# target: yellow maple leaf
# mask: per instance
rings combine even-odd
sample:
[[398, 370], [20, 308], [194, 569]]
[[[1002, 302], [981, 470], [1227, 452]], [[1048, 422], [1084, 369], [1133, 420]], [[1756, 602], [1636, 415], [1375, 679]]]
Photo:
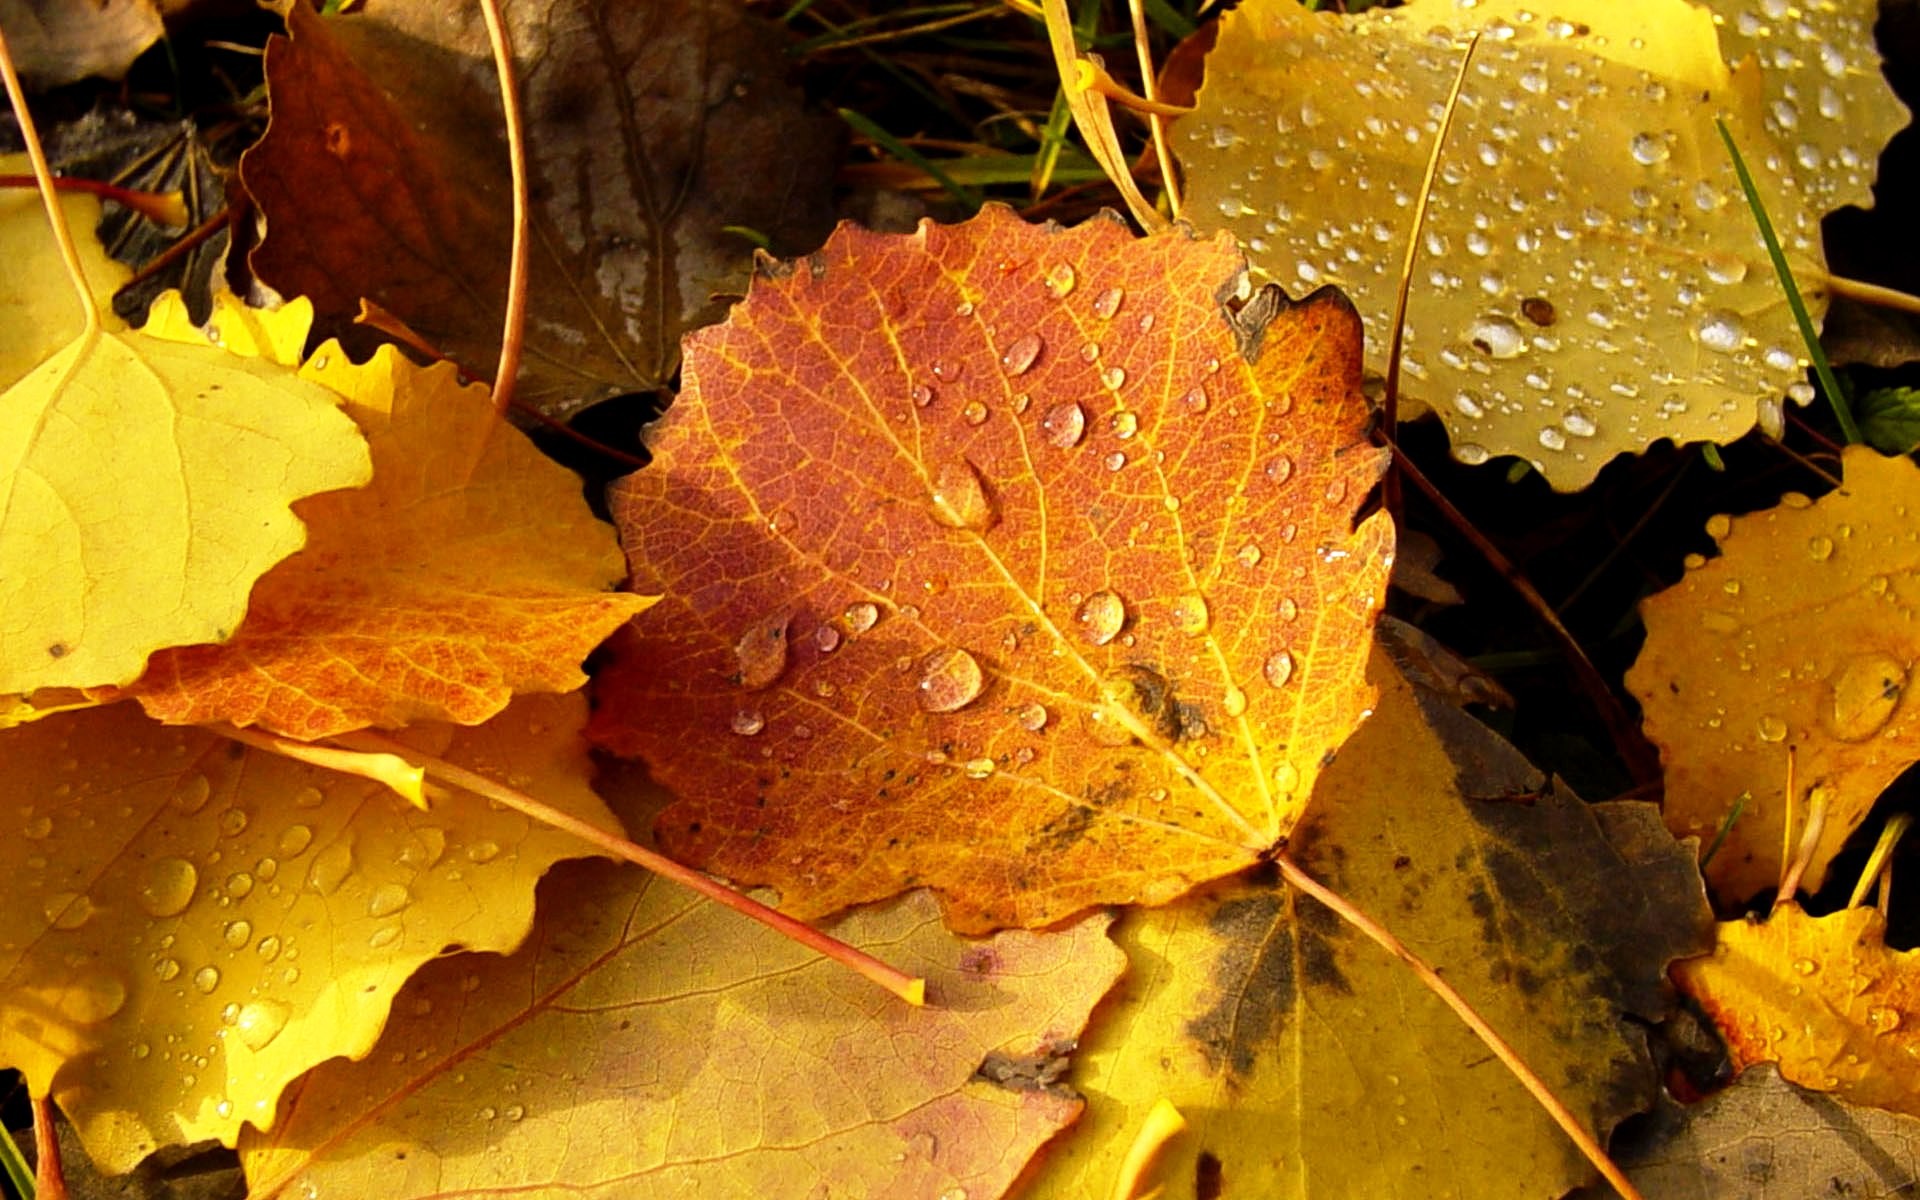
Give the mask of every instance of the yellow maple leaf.
[[1682, 581], [1642, 603], [1648, 641], [1625, 680], [1645, 711], [1645, 732], [1662, 752], [1667, 823], [1678, 834], [1712, 838], [1738, 803], [1742, 811], [1705, 870], [1718, 893], [1734, 903], [1777, 885], [1781, 873], [1789, 752], [1794, 754], [1796, 840], [1816, 788], [1827, 805], [1826, 823], [1804, 878], [1809, 889], [1819, 888], [1830, 862], [1888, 784], [1920, 756], [1920, 717], [1903, 701], [1920, 647], [1920, 625], [1912, 608], [1920, 581], [1920, 541], [1909, 513], [1920, 506], [1920, 467], [1855, 446], [1843, 454], [1844, 486], [1816, 502], [1789, 493], [1778, 507], [1741, 517], [1715, 516], [1706, 527], [1722, 547], [1718, 558], [1694, 560]]
[[[71, 340], [80, 325], [80, 313], [62, 297], [49, 302], [50, 281], [58, 281], [64, 268], [58, 246], [48, 233], [43, 203], [37, 192], [27, 189], [0, 189], [0, 261], [7, 264], [7, 283], [0, 284], [0, 387], [8, 387]], [[82, 267], [106, 328], [118, 331], [126, 327], [112, 312], [109, 298], [132, 275], [128, 268], [109, 257], [97, 237], [76, 238]], [[61, 206], [72, 229], [93, 229], [101, 218], [101, 200], [83, 193], [61, 193]], [[0, 174], [25, 175], [31, 170], [26, 154], [0, 155]]]
[[[457, 790], [439, 799], [430, 814], [410, 808], [378, 784], [247, 749], [203, 730], [159, 725], [129, 703], [51, 718], [1, 734], [7, 768], [9, 833], [0, 839], [0, 872], [9, 882], [0, 928], [0, 1064], [22, 1070], [34, 1095], [52, 1094], [102, 1168], [124, 1172], [158, 1146], [216, 1138], [232, 1145], [243, 1123], [270, 1125], [282, 1087], [327, 1057], [365, 1055], [385, 1023], [391, 999], [413, 970], [454, 945], [505, 952], [520, 943], [532, 921], [533, 884], [555, 860], [591, 852], [578, 840]], [[587, 709], [582, 696], [525, 697], [483, 727], [421, 725], [398, 736], [419, 750], [528, 782], [549, 802], [611, 831], [620, 826], [587, 786], [590, 765], [578, 733]]]
[[[151, 652], [170, 645], [223, 640], [239, 625], [255, 578], [301, 546], [306, 532], [287, 506], [302, 496], [366, 483], [371, 468], [362, 436], [323, 387], [296, 379], [291, 358], [235, 356], [220, 348], [223, 325], [274, 326], [274, 346], [304, 340], [311, 309], [292, 304], [273, 315], [246, 314], [229, 297], [203, 332], [171, 340], [162, 332], [183, 322], [163, 297], [143, 334], [105, 323], [91, 332], [51, 277], [9, 271], [0, 290], [6, 307], [37, 306], [66, 312], [66, 341], [47, 354], [56, 319], [48, 316], [7, 348], [0, 370], [9, 373], [28, 355], [46, 354], [0, 392], [0, 612], [0, 694], [124, 684], [139, 674]], [[36, 213], [14, 205], [5, 212], [9, 226], [41, 221]], [[31, 236], [14, 227], [8, 240]]]

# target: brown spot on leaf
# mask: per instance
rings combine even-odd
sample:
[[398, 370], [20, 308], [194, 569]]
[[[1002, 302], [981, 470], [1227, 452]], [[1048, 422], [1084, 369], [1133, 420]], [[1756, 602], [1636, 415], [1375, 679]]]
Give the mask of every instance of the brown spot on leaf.
[[991, 1052], [982, 1061], [972, 1078], [1012, 1091], [1023, 1092], [1042, 1092], [1066, 1098], [1079, 1099], [1079, 1094], [1062, 1081], [1071, 1064], [1071, 1054], [1079, 1046], [1076, 1038], [1060, 1038], [1044, 1041], [1035, 1053], [1013, 1054], [1002, 1051]]

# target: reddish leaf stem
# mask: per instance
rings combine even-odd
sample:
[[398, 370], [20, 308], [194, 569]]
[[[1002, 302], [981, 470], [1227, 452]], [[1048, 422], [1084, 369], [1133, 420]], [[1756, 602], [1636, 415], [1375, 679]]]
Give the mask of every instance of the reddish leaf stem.
[[1286, 882], [1334, 911], [1338, 916], [1407, 965], [1430, 991], [1442, 1000], [1513, 1074], [1624, 1200], [1645, 1200], [1640, 1192], [1587, 1129], [1516, 1052], [1439, 973], [1372, 918], [1310, 876], [1283, 853], [1274, 859]]
[[1661, 779], [1660, 764], [1603, 676], [1551, 606], [1522, 572], [1451, 503], [1397, 444], [1388, 443], [1401, 474], [1416, 485], [1497, 572], [1501, 574], [1560, 643], [1574, 675], [1607, 728], [1617, 751], [1638, 785], [1653, 785]]
[[[53, 179], [55, 191], [89, 194], [118, 203], [155, 221], [177, 227], [186, 225], [187, 215], [183, 200], [178, 192], [156, 192], [127, 189], [106, 182], [76, 177], [60, 176]], [[37, 186], [34, 175], [0, 174], [0, 188], [25, 188]]]
[[858, 949], [834, 938], [667, 857], [598, 828], [581, 819], [474, 772], [369, 732], [359, 732], [334, 739], [354, 749], [395, 754], [424, 768], [428, 776], [511, 807], [540, 822], [573, 835], [621, 859], [639, 865], [757, 921], [828, 958], [840, 962], [914, 1006], [925, 1004], [925, 980], [911, 976]]
[[35, 1188], [37, 1200], [68, 1200], [69, 1194], [64, 1177], [63, 1165], [55, 1127], [55, 1113], [51, 1101], [45, 1097], [32, 1097], [31, 1104], [33, 1118], [35, 1146]]

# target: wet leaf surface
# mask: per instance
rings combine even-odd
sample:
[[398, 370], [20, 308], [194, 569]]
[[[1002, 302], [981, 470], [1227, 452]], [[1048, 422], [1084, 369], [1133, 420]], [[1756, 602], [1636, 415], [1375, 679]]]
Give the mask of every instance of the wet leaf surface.
[[1325, 292], [1292, 307], [1262, 295], [1230, 320], [1217, 297], [1241, 271], [1232, 248], [1175, 235], [1138, 242], [1111, 219], [1067, 230], [1029, 226], [996, 207], [968, 223], [894, 238], [842, 227], [819, 256], [760, 282], [727, 323], [689, 338], [683, 394], [651, 440], [656, 465], [623, 481], [612, 498], [638, 591], [665, 596], [624, 635], [600, 688], [594, 735], [603, 746], [642, 758], [682, 799], [657, 826], [672, 852], [740, 880], [776, 885], [790, 908], [813, 915], [924, 883], [939, 891], [957, 928], [1048, 924], [1096, 903], [1162, 900], [1250, 862], [1295, 822], [1320, 767], [1367, 709], [1366, 637], [1384, 587], [1392, 533], [1383, 515], [1349, 526], [1382, 467], [1357, 390], [1358, 327], [1345, 303]]

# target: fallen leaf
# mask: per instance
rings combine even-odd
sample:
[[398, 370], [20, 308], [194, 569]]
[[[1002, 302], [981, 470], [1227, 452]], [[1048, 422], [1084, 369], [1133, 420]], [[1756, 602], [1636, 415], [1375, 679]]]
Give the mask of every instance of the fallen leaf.
[[1920, 581], [1920, 536], [1906, 509], [1920, 505], [1920, 469], [1905, 458], [1886, 458], [1865, 447], [1850, 447], [1843, 455], [1844, 486], [1815, 502], [1789, 493], [1776, 508], [1742, 517], [1715, 516], [1706, 527], [1721, 545], [1718, 558], [1691, 561], [1682, 581], [1642, 602], [1648, 639], [1625, 681], [1643, 706], [1646, 735], [1662, 750], [1667, 821], [1677, 833], [1712, 839], [1738, 802], [1744, 806], [1705, 871], [1717, 894], [1734, 904], [1777, 885], [1780, 876], [1789, 750], [1794, 751], [1796, 842], [1816, 788], [1826, 799], [1827, 820], [1803, 882], [1817, 891], [1831, 860], [1889, 783], [1920, 756], [1920, 720], [1903, 700], [1920, 642], [1913, 606]]
[[[401, 995], [388, 1033], [365, 1062], [325, 1064], [306, 1081], [272, 1132], [245, 1137], [241, 1154], [256, 1197], [409, 1197], [495, 1191], [531, 1197], [599, 1195], [821, 1196], [991, 1200], [1003, 1193], [1037, 1147], [1078, 1115], [1082, 1103], [1061, 1085], [1041, 1081], [1066, 1059], [1091, 1007], [1124, 968], [1101, 913], [1051, 933], [1010, 932], [972, 943], [944, 932], [933, 900], [922, 891], [845, 918], [831, 932], [929, 979], [929, 1007], [908, 1008], [837, 965], [733, 913], [629, 868], [581, 865], [541, 891], [539, 933], [514, 957], [459, 955], [425, 968]], [[1004, 1083], [980, 1077], [997, 1065]]]
[[[242, 747], [207, 731], [162, 726], [123, 704], [52, 718], [0, 734], [7, 767], [6, 836], [0, 839], [0, 869], [9, 881], [6, 917], [0, 924], [0, 1064], [23, 1071], [34, 1095], [51, 1095], [75, 1123], [95, 1163], [124, 1172], [158, 1146], [217, 1138], [232, 1145], [243, 1123], [269, 1124], [282, 1087], [326, 1058], [367, 1054], [385, 1022], [392, 997], [412, 972], [451, 945], [504, 952], [518, 945], [532, 924], [533, 883], [555, 860], [592, 852], [580, 841], [458, 791], [439, 798], [430, 813], [412, 809], [378, 785]], [[471, 768], [513, 778], [551, 803], [612, 831], [620, 826], [586, 785], [590, 767], [579, 735], [586, 703], [571, 697], [529, 697], [481, 728], [417, 726], [400, 739]]]
[[[659, 388], [674, 374], [681, 334], [717, 319], [749, 274], [754, 242], [728, 227], [750, 227], [784, 254], [810, 250], [831, 228], [831, 183], [842, 130], [832, 118], [806, 113], [799, 90], [787, 83], [786, 31], [727, 0], [604, 6], [574, 0], [502, 4], [519, 67], [533, 201], [532, 269], [521, 397], [559, 415], [613, 392]], [[368, 297], [467, 368], [491, 375], [497, 360], [509, 258], [511, 202], [493, 66], [479, 9], [388, 2], [365, 15], [324, 21], [303, 5], [289, 6], [290, 40], [274, 38], [266, 54], [272, 116], [266, 136], [242, 160], [242, 180], [267, 218], [267, 235], [250, 260], [255, 272], [284, 293], [308, 295], [338, 333]]]
[[1674, 980], [1700, 1003], [1721, 1031], [1736, 1069], [1763, 1062], [1778, 1063], [1782, 1077], [1802, 1087], [1835, 1094], [1847, 1101], [1920, 1117], [1920, 951], [1893, 951], [1884, 944], [1885, 920], [1877, 908], [1850, 908], [1817, 919], [1790, 902], [1776, 907], [1767, 921], [1738, 920], [1722, 923], [1713, 956], [1675, 965]]
[[9, 54], [27, 90], [47, 90], [94, 76], [117, 80], [164, 31], [159, 7], [151, 0], [0, 0], [0, 24], [7, 32]]
[[[1343, 17], [1273, 0], [1228, 13], [1195, 112], [1174, 138], [1187, 170], [1191, 219], [1235, 232], [1268, 277], [1342, 287], [1362, 313], [1377, 370], [1391, 330], [1401, 264], [1434, 133], [1463, 56], [1452, 35], [1481, 29], [1427, 213], [1406, 316], [1405, 389], [1438, 412], [1463, 463], [1519, 454], [1563, 492], [1584, 487], [1607, 460], [1663, 440], [1732, 442], [1805, 376], [1800, 341], [1713, 123], [1723, 116], [1758, 174], [1761, 192], [1817, 313], [1824, 304], [1819, 218], [1827, 206], [1870, 201], [1871, 163], [1907, 114], [1881, 79], [1862, 5], [1826, 1], [1793, 8], [1795, 25], [1736, 7], [1722, 19], [1682, 0], [1580, 2], [1427, 0]], [[1760, 56], [1728, 70], [1751, 47]]]
[[819, 914], [923, 884], [938, 891], [956, 929], [1049, 924], [1098, 903], [1167, 901], [1194, 884], [1248, 865], [1295, 823], [1321, 766], [1366, 713], [1365, 646], [1390, 562], [1391, 524], [1383, 513], [1350, 527], [1385, 460], [1365, 439], [1357, 322], [1330, 291], [1290, 306], [1275, 288], [1224, 311], [1243, 264], [1227, 239], [1134, 238], [1111, 217], [1067, 230], [1029, 225], [993, 206], [968, 223], [891, 237], [843, 226], [816, 257], [758, 282], [726, 323], [688, 337], [683, 392], [649, 441], [655, 464], [617, 484], [612, 499], [637, 590], [665, 597], [624, 633], [599, 687], [593, 737], [618, 753], [641, 757], [681, 799], [656, 826], [670, 852], [744, 882], [773, 884], [795, 913]]
[[[1609, 1150], [1648, 1200], [1802, 1200], [1821, 1195], [1861, 1200], [1903, 1200], [1920, 1188], [1920, 1121], [1850, 1104], [1785, 1083], [1770, 1065], [1745, 1071], [1734, 1085], [1694, 1105], [1682, 1106], [1663, 1096], [1654, 1116], [1615, 1141]], [[1613, 1191], [1596, 1188], [1576, 1193], [1570, 1200], [1615, 1200]]]
[[641, 597], [609, 591], [626, 573], [613, 530], [590, 513], [576, 476], [540, 454], [522, 433], [499, 421], [482, 386], [461, 387], [450, 363], [419, 369], [385, 346], [367, 364], [354, 364], [330, 342], [302, 370], [301, 377], [339, 394], [367, 437], [375, 469], [370, 487], [303, 500], [295, 509], [309, 527], [308, 546], [260, 578], [245, 621], [225, 644], [179, 647], [156, 654], [142, 678], [114, 695], [136, 697], [151, 715], [167, 722], [257, 725], [297, 738], [316, 739], [370, 726], [399, 727], [422, 718], [476, 724], [500, 712], [515, 693], [571, 691], [586, 682], [579, 664], [612, 631], [649, 602]]
[[[364, 440], [327, 390], [295, 377], [290, 359], [232, 354], [220, 347], [224, 327], [273, 326], [272, 338], [303, 337], [311, 311], [295, 303], [271, 315], [248, 313], [229, 297], [204, 333], [179, 334], [178, 295], [158, 300], [144, 331], [79, 335], [0, 393], [0, 612], [0, 694], [126, 684], [140, 673], [150, 653], [167, 646], [225, 640], [240, 623], [254, 579], [301, 546], [306, 532], [287, 505], [307, 495], [364, 484], [371, 472]], [[10, 287], [34, 290], [48, 304], [73, 305], [70, 293], [9, 272]]]
[[[1554, 1198], [1592, 1174], [1585, 1159], [1473, 1034], [1413, 974], [1317, 902], [1290, 892], [1265, 868], [1158, 909], [1129, 911], [1116, 928], [1133, 968], [1084, 1040], [1072, 1079], [1088, 1096], [1087, 1118], [1040, 1163], [1030, 1200], [1104, 1195], [1143, 1115], [1163, 1096], [1189, 1121], [1152, 1176], [1173, 1200], [1226, 1196]], [[1601, 1133], [1651, 1101], [1657, 1080], [1639, 1025], [1667, 1009], [1666, 964], [1709, 945], [1711, 920], [1688, 847], [1673, 843], [1652, 805], [1625, 802], [1590, 806], [1535, 771], [1511, 747], [1455, 707], [1406, 683], [1379, 653], [1369, 677], [1380, 686], [1379, 708], [1322, 776], [1307, 820], [1290, 841], [1301, 866], [1390, 929], [1452, 982], [1573, 1112]]]

